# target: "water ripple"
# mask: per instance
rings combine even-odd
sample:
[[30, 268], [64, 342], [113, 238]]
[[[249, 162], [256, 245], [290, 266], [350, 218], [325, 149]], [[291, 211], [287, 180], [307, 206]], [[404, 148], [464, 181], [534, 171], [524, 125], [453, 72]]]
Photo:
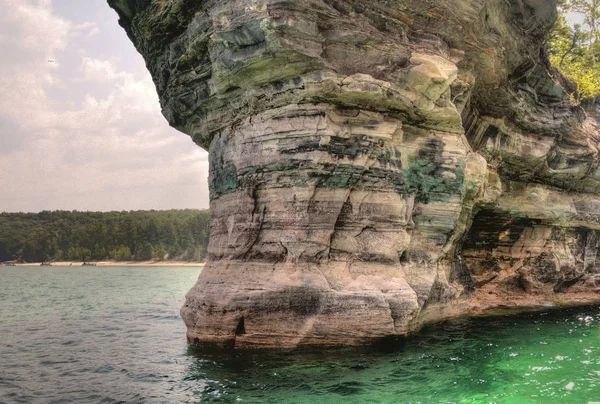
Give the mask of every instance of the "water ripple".
[[0, 403], [166, 403], [177, 402], [316, 403], [424, 403], [543, 402], [582, 403], [600, 402], [600, 317], [598, 307], [507, 318], [456, 321], [428, 328], [416, 337], [390, 340], [374, 347], [270, 352], [206, 353], [187, 346], [184, 327], [178, 313], [184, 295], [197, 279], [198, 268], [91, 268], [85, 271], [72, 267], [26, 268], [0, 268], [0, 284], [5, 285], [0, 295]]

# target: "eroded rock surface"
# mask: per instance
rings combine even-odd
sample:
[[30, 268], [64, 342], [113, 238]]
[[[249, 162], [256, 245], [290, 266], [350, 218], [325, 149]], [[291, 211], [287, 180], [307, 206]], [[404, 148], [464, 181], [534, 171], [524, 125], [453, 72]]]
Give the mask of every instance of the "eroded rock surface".
[[304, 344], [352, 344], [413, 331], [425, 323], [463, 314], [479, 314], [499, 309], [517, 309], [600, 302], [600, 205], [599, 136], [595, 121], [571, 103], [560, 78], [547, 64], [543, 42], [557, 15], [554, 0], [372, 0], [109, 0], [127, 33], [147, 62], [168, 121], [210, 152], [210, 183], [212, 219], [209, 260], [181, 311], [190, 341], [240, 347], [268, 346], [289, 347]]

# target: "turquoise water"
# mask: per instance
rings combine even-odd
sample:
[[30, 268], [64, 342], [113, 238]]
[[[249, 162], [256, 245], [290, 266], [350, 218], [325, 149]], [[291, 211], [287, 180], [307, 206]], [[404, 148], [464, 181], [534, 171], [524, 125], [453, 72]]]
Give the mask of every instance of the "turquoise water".
[[184, 295], [195, 281], [200, 268], [0, 267], [0, 403], [27, 402], [140, 402], [356, 403], [600, 403], [600, 309], [596, 307], [506, 318], [455, 321], [434, 326], [411, 338], [391, 340], [373, 347], [319, 351], [207, 353], [188, 348], [185, 339], [185, 328], [178, 314]]

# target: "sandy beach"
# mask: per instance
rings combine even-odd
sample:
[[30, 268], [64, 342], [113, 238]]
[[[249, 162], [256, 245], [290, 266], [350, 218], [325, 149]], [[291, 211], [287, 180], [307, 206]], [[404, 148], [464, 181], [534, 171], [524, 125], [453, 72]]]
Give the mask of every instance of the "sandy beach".
[[[133, 267], [153, 266], [160, 267], [160, 266], [167, 267], [201, 267], [205, 265], [205, 263], [180, 261], [94, 261], [93, 263], [100, 267], [132, 266]], [[51, 266], [83, 266], [83, 262], [59, 261], [51, 263]], [[31, 267], [36, 266], [40, 266], [41, 262], [37, 262], [33, 263], [16, 263], [15, 266], [26, 266]]]

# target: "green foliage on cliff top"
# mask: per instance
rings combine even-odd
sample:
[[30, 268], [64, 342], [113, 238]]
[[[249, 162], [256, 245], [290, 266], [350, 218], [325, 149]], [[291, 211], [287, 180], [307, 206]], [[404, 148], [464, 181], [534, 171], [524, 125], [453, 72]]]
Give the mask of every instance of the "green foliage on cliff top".
[[96, 212], [59, 211], [34, 213], [0, 213], [0, 261], [23, 259], [28, 262], [56, 260], [79, 261], [113, 259], [120, 261], [158, 259], [177, 259], [198, 261], [204, 258], [208, 244], [209, 234], [210, 214], [208, 210], [170, 210], [166, 211]]
[[[596, 99], [600, 94], [600, 0], [566, 0], [561, 2], [558, 21], [550, 34], [549, 47], [550, 61], [565, 76], [576, 84], [577, 92], [574, 96], [576, 101], [584, 102]], [[571, 12], [579, 13], [584, 18], [584, 24], [569, 25], [567, 16]]]

